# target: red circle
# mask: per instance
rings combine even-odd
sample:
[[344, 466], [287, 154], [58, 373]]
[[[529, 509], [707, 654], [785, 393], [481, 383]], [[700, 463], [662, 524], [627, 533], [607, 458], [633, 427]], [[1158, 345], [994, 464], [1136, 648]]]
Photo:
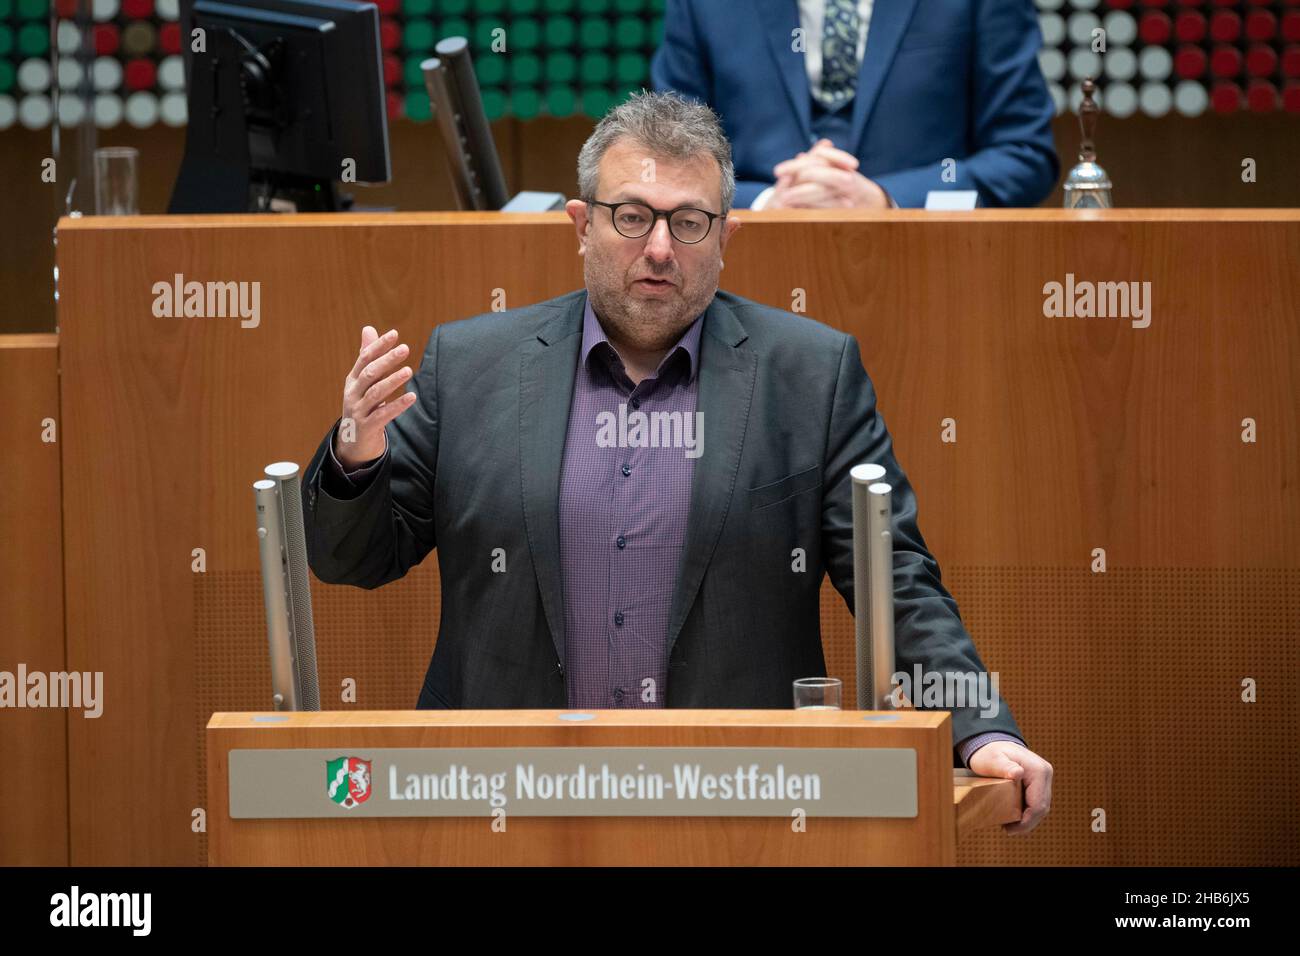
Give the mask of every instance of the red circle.
[[1291, 82], [1287, 84], [1282, 94], [1283, 105], [1287, 112], [1294, 113], [1300, 113], [1300, 83]]
[[1248, 74], [1254, 77], [1267, 77], [1272, 75], [1276, 72], [1278, 65], [1278, 56], [1275, 50], [1270, 46], [1262, 44], [1253, 44], [1246, 54], [1246, 69]]
[[1257, 113], [1274, 112], [1280, 108], [1278, 90], [1270, 81], [1256, 79], [1250, 83], [1247, 94], [1247, 102], [1250, 110]]
[[1143, 6], [1148, 7], [1163, 7], [1168, 4], [1168, 0], [1143, 0]]
[[1271, 39], [1276, 33], [1278, 25], [1276, 16], [1270, 11], [1266, 10], [1255, 10], [1248, 14], [1245, 23], [1245, 32], [1248, 39], [1256, 41], [1263, 41]]
[[128, 19], [145, 19], [152, 16], [154, 5], [153, 0], [122, 0], [122, 15]]
[[159, 33], [159, 44], [164, 53], [171, 54], [179, 54], [181, 49], [180, 32], [180, 25], [176, 22], [168, 22], [161, 25]]
[[1283, 39], [1289, 42], [1300, 42], [1300, 13], [1294, 12], [1289, 12], [1283, 15], [1281, 26], [1281, 32]]
[[1181, 79], [1195, 79], [1204, 75], [1207, 67], [1208, 58], [1204, 50], [1197, 46], [1186, 45], [1180, 48], [1174, 58], [1174, 70]]
[[1241, 17], [1234, 11], [1218, 11], [1211, 17], [1209, 30], [1212, 40], [1220, 42], [1234, 42], [1241, 34]]
[[376, 0], [377, 7], [381, 16], [390, 16], [398, 12], [400, 5], [400, 0]]
[[1156, 11], [1148, 11], [1142, 15], [1139, 27], [1139, 32], [1142, 40], [1148, 44], [1163, 44], [1169, 40], [1172, 30], [1171, 21], [1167, 14]]
[[1300, 46], [1292, 46], [1286, 48], [1283, 52], [1281, 58], [1281, 72], [1288, 77], [1300, 77]]
[[401, 78], [401, 65], [398, 58], [390, 54], [385, 54], [382, 61], [383, 67], [384, 83], [387, 88], [398, 84]]
[[132, 91], [148, 90], [154, 87], [156, 80], [156, 67], [153, 61], [141, 58], [132, 60], [125, 64], [125, 82], [126, 88]]
[[120, 35], [119, 28], [114, 24], [108, 23], [94, 25], [93, 33], [95, 50], [98, 56], [109, 56], [116, 53], [120, 44]]
[[1243, 65], [1243, 58], [1241, 52], [1236, 47], [1226, 46], [1220, 46], [1215, 48], [1210, 57], [1210, 69], [1214, 76], [1224, 78], [1234, 77], [1241, 73]]
[[386, 94], [386, 101], [387, 111], [389, 119], [400, 119], [403, 115], [403, 101], [401, 96], [397, 92], [389, 90]]
[[77, 11], [77, 0], [56, 0], [55, 7], [59, 17], [67, 19], [75, 19]]
[[1216, 113], [1232, 113], [1240, 109], [1242, 104], [1242, 90], [1234, 83], [1225, 82], [1216, 84], [1210, 98], [1212, 107]]
[[1200, 11], [1183, 11], [1178, 14], [1175, 25], [1175, 34], [1178, 40], [1184, 42], [1199, 42], [1204, 39], [1207, 31], [1207, 22], [1205, 16]]
[[386, 19], [381, 21], [380, 30], [381, 47], [385, 51], [391, 51], [397, 49], [401, 44], [401, 27], [394, 20]]

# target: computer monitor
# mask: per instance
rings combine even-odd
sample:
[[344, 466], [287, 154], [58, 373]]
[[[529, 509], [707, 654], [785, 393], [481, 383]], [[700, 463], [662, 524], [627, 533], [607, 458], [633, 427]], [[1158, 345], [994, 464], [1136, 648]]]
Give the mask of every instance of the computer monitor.
[[168, 210], [174, 214], [290, 210], [331, 212], [348, 204], [337, 192], [336, 182], [384, 183], [391, 177], [377, 5], [355, 0], [194, 0], [184, 34], [191, 41], [186, 57], [189, 85], [189, 118], [184, 158]]

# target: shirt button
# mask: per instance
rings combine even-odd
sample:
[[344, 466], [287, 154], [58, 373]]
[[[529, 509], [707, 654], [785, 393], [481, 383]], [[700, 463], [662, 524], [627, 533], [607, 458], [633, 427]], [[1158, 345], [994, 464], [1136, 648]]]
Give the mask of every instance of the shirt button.
[[620, 549], [624, 549], [626, 544], [626, 540], [624, 536], [620, 535], [616, 540], [617, 547]]
[[639, 409], [641, 402], [639, 398], [633, 397], [630, 401], [631, 406], [635, 409]]
[[622, 612], [616, 612], [614, 616], [614, 622], [616, 626], [621, 627], [624, 622], [624, 616]]
[[614, 699], [621, 702], [624, 696], [623, 688], [619, 687], [614, 689], [613, 694]]
[[631, 472], [630, 466], [626, 463], [624, 463], [621, 468], [621, 472], [623, 476], [630, 476]]

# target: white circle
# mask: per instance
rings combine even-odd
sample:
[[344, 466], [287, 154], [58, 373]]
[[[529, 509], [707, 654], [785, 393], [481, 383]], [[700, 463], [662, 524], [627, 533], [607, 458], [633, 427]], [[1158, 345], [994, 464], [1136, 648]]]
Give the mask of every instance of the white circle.
[[850, 471], [851, 478], [858, 481], [864, 481], [875, 482], [885, 476], [885, 469], [877, 463], [864, 463], [852, 467]]
[[1205, 112], [1209, 104], [1209, 96], [1204, 86], [1192, 80], [1185, 80], [1178, 83], [1174, 90], [1173, 99], [1175, 110], [1182, 115], [1192, 117], [1200, 115]]
[[1062, 6], [1063, 0], [1035, 0], [1037, 7], [1042, 10], [1057, 10]]
[[1115, 80], [1130, 80], [1137, 74], [1137, 57], [1131, 49], [1122, 47], [1110, 51], [1106, 54], [1103, 65], [1108, 78]]
[[1172, 105], [1172, 95], [1167, 85], [1160, 82], [1148, 82], [1143, 85], [1139, 92], [1139, 106], [1143, 114], [1152, 117], [1162, 117], [1167, 115]]
[[1112, 45], [1119, 46], [1127, 46], [1133, 43], [1138, 34], [1137, 24], [1135, 18], [1127, 12], [1122, 10], [1115, 10], [1107, 14], [1103, 21], [1103, 27], [1106, 32], [1108, 48]]
[[0, 94], [0, 130], [4, 130], [9, 128], [13, 125], [17, 118], [18, 107], [13, 97], [6, 94]]
[[114, 128], [123, 120], [123, 106], [121, 97], [111, 93], [96, 96], [94, 106], [95, 124], [100, 128]]
[[1071, 0], [1072, 6], [1077, 9], [1082, 10], [1090, 10], [1095, 8], [1098, 4], [1099, 0]]
[[160, 88], [166, 90], [184, 90], [185, 80], [183, 58], [179, 55], [171, 55], [163, 58], [159, 63], [157, 74], [157, 83]]
[[1072, 78], [1079, 80], [1086, 78], [1096, 78], [1100, 76], [1102, 62], [1100, 55], [1087, 48], [1075, 48], [1069, 55], [1069, 71]]
[[[1081, 84], [1075, 83], [1069, 89], [1069, 100], [1070, 110], [1075, 113], [1079, 113], [1083, 97]], [[1100, 109], [1105, 109], [1104, 99], [1102, 90], [1098, 89], [1093, 92], [1093, 99]]]
[[1039, 64], [1044, 77], [1049, 81], [1059, 80], [1064, 76], [1066, 69], [1066, 57], [1058, 48], [1044, 48], [1039, 53]]
[[156, 7], [156, 14], [160, 20], [174, 21], [178, 19], [179, 13], [179, 5], [178, 0], [157, 0]]
[[23, 98], [19, 104], [18, 113], [19, 122], [27, 129], [42, 129], [49, 125], [53, 112], [52, 106], [49, 98], [42, 94], [36, 94]]
[[120, 7], [119, 0], [93, 0], [92, 4], [93, 18], [98, 22], [103, 22], [116, 16]]
[[64, 90], [75, 89], [81, 84], [84, 78], [84, 71], [80, 63], [74, 59], [69, 58], [60, 60], [58, 70], [59, 87]]
[[163, 123], [172, 127], [180, 127], [186, 125], [187, 119], [187, 98], [183, 92], [173, 91], [163, 95], [160, 102], [160, 112]]
[[1065, 21], [1059, 14], [1051, 13], [1046, 13], [1039, 16], [1040, 30], [1045, 46], [1053, 47], [1061, 44], [1065, 37]]
[[1106, 112], [1110, 115], [1120, 118], [1126, 118], [1134, 114], [1138, 107], [1138, 98], [1135, 90], [1128, 82], [1115, 82], [1107, 85], [1105, 89], [1106, 95]]
[[1172, 55], [1162, 46], [1144, 46], [1139, 55], [1139, 70], [1145, 79], [1154, 80], [1162, 80], [1167, 78], [1172, 70]]
[[146, 91], [138, 91], [127, 97], [125, 104], [125, 117], [128, 124], [137, 128], [146, 128], [155, 124], [158, 119], [158, 100], [154, 94]]
[[1065, 110], [1067, 103], [1066, 93], [1061, 85], [1057, 83], [1051, 83], [1049, 86], [1049, 92], [1053, 101], [1055, 110], [1055, 115], [1060, 116]]
[[51, 79], [51, 69], [47, 61], [37, 58], [31, 58], [22, 62], [17, 71], [17, 85], [23, 91], [29, 93], [41, 92], [49, 88]]
[[1069, 17], [1067, 30], [1071, 42], [1077, 45], [1091, 47], [1093, 39], [1093, 29], [1100, 29], [1100, 20], [1095, 14], [1083, 12], [1074, 14]]
[[94, 88], [99, 91], [116, 90], [121, 86], [123, 79], [123, 68], [121, 62], [115, 58], [105, 56], [95, 60], [92, 67], [92, 73]]
[[77, 96], [60, 95], [58, 106], [59, 121], [61, 126], [66, 127], [77, 126], [82, 122], [86, 114], [85, 103], [83, 99]]
[[81, 34], [72, 20], [59, 20], [57, 28], [57, 46], [60, 53], [67, 54], [75, 53], [79, 49], [81, 42]]

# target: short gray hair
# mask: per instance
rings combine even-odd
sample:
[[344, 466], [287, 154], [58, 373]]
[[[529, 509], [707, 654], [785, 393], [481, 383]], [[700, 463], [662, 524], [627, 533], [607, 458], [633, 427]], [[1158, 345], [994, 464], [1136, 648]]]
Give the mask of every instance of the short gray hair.
[[627, 139], [656, 155], [679, 161], [686, 161], [702, 153], [711, 155], [721, 171], [721, 214], [726, 215], [730, 210], [735, 192], [735, 177], [730, 145], [716, 113], [708, 106], [673, 92], [654, 92], [641, 90], [605, 114], [581, 149], [578, 160], [578, 179], [580, 198], [589, 201], [596, 198], [599, 164], [607, 150], [620, 140]]

